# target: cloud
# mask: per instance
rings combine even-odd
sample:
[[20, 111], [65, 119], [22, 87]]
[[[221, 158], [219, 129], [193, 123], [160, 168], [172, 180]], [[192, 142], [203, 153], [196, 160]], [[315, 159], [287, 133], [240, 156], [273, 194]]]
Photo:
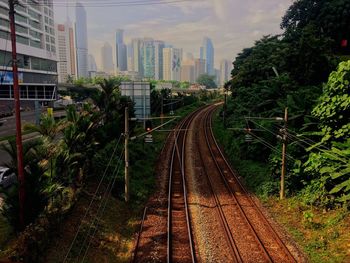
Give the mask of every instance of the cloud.
[[[217, 67], [220, 60], [225, 58], [231, 60], [244, 48], [253, 45], [256, 40], [267, 34], [277, 34], [281, 32], [279, 26], [281, 18], [291, 3], [291, 0], [194, 0], [163, 5], [158, 5], [127, 7], [103, 8], [87, 8], [88, 19], [89, 49], [99, 63], [100, 59], [100, 49], [104, 42], [109, 42], [114, 47], [114, 33], [116, 28], [124, 28], [126, 42], [135, 37], [151, 37], [155, 39], [162, 40], [179, 48], [183, 48], [184, 52], [192, 52], [195, 56], [199, 56], [199, 49], [204, 35], [212, 39], [215, 50], [215, 60]], [[59, 9], [56, 17], [66, 17], [65, 9]]]

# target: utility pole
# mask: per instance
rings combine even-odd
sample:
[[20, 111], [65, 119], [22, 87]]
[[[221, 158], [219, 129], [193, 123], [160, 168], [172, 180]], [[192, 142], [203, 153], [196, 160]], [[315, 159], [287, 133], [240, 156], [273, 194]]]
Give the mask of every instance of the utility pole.
[[225, 88], [224, 95], [224, 105], [223, 114], [223, 118], [224, 128], [226, 128], [226, 119], [227, 103], [227, 91]]
[[25, 183], [23, 163], [23, 152], [22, 139], [21, 126], [20, 103], [19, 89], [18, 78], [17, 54], [16, 45], [15, 18], [15, 8], [14, 10], [15, 2], [17, 5], [17, 1], [13, 0], [9, 0], [9, 9], [10, 29], [11, 33], [12, 53], [12, 59], [13, 81], [14, 96], [15, 106], [16, 130], [16, 137], [17, 159], [18, 178], [19, 184], [19, 213], [20, 224], [23, 230], [24, 226], [24, 217], [25, 195]]
[[129, 153], [128, 149], [129, 135], [129, 115], [128, 108], [126, 105], [125, 110], [125, 130], [124, 134], [125, 144], [125, 201], [128, 202], [129, 202], [130, 195], [129, 188]]
[[163, 109], [164, 105], [163, 104], [163, 96], [161, 93], [161, 111], [160, 115], [161, 119], [161, 126], [163, 123], [163, 116], [164, 118]]
[[286, 156], [287, 138], [287, 131], [288, 113], [288, 109], [286, 106], [285, 110], [284, 119], [284, 123], [282, 141], [283, 142], [282, 149], [282, 160], [281, 179], [280, 194], [280, 198], [281, 200], [284, 199], [285, 195], [285, 182], [286, 164]]

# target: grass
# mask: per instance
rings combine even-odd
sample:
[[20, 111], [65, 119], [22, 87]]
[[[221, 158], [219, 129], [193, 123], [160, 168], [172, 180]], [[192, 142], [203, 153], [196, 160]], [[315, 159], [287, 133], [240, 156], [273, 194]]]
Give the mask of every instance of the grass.
[[1, 213], [0, 214], [0, 259], [1, 259], [3, 252], [3, 250], [7, 249], [5, 247], [5, 246], [7, 242], [12, 236], [13, 232], [11, 227]]
[[255, 193], [263, 202], [277, 222], [284, 226], [284, 227], [309, 257], [310, 262], [319, 263], [326, 263], [331, 262], [335, 263], [346, 262], [350, 262], [350, 214], [348, 210], [341, 208], [328, 211], [321, 210], [314, 207], [305, 206], [300, 197], [291, 197], [281, 201], [277, 198], [279, 186], [279, 181], [271, 177], [266, 164], [256, 162], [249, 160], [241, 160], [237, 154], [239, 150], [234, 150], [232, 135], [232, 131], [225, 129], [217, 113], [213, 121], [214, 133], [217, 139], [224, 149], [231, 162], [238, 171], [249, 190]]
[[349, 262], [350, 254], [350, 216], [349, 211], [343, 208], [327, 211], [311, 207], [303, 206], [297, 197], [288, 198], [282, 201], [276, 198], [271, 197], [264, 202], [274, 218], [285, 227], [295, 240], [303, 249], [309, 257], [310, 262], [320, 263], [337, 262]]

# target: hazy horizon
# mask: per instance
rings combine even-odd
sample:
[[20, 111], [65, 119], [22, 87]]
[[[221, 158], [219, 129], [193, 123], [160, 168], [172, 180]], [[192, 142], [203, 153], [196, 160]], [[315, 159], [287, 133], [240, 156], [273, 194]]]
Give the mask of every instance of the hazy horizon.
[[[272, 0], [268, 1], [258, 0], [247, 0], [243, 2], [238, 0], [197, 0], [178, 2], [168, 2], [167, 4], [153, 5], [123, 6], [104, 6], [102, 1], [100, 6], [94, 1], [86, 0], [82, 1], [87, 13], [87, 21], [89, 53], [95, 57], [98, 68], [101, 68], [101, 60], [100, 49], [106, 41], [115, 49], [115, 31], [119, 28], [124, 30], [124, 41], [127, 45], [132, 38], [139, 38], [148, 37], [165, 42], [179, 48], [183, 48], [184, 53], [191, 52], [195, 57], [199, 57], [199, 51], [204, 35], [212, 39], [215, 51], [215, 67], [218, 68], [221, 60], [225, 59], [232, 61], [243, 48], [252, 46], [254, 42], [265, 35], [281, 33], [280, 26], [281, 19], [288, 7], [292, 4], [293, 0]], [[55, 10], [55, 23], [64, 23], [69, 15], [70, 21], [75, 21], [75, 11], [74, 3], [68, 1], [68, 7], [64, 6], [67, 1], [54, 2]], [[112, 3], [119, 3], [118, 0]]]

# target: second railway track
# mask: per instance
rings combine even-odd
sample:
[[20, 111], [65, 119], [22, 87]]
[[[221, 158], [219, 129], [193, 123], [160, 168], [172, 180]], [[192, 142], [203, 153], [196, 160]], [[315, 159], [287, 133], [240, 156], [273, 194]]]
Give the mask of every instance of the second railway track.
[[[151, 226], [152, 220], [148, 222], [148, 226], [145, 231], [150, 233], [139, 233], [140, 242], [136, 244], [147, 244], [138, 258], [138, 247], [136, 247], [134, 262], [195, 262], [297, 262], [288, 248], [266, 218], [251, 196], [245, 189], [223, 154], [214, 137], [211, 125], [213, 113], [218, 105], [212, 105], [200, 109], [192, 113], [180, 122], [168, 138], [168, 151], [167, 180], [168, 190], [162, 194], [167, 197], [167, 208], [166, 218], [161, 219], [167, 227], [161, 228], [165, 232], [154, 233]], [[165, 235], [164, 244], [155, 242], [153, 247], [149, 244], [153, 234], [155, 238]], [[163, 260], [151, 260], [155, 251], [162, 251], [167, 252], [156, 257]], [[148, 238], [147, 242], [141, 240], [143, 235]], [[158, 249], [166, 245], [166, 250]]]

